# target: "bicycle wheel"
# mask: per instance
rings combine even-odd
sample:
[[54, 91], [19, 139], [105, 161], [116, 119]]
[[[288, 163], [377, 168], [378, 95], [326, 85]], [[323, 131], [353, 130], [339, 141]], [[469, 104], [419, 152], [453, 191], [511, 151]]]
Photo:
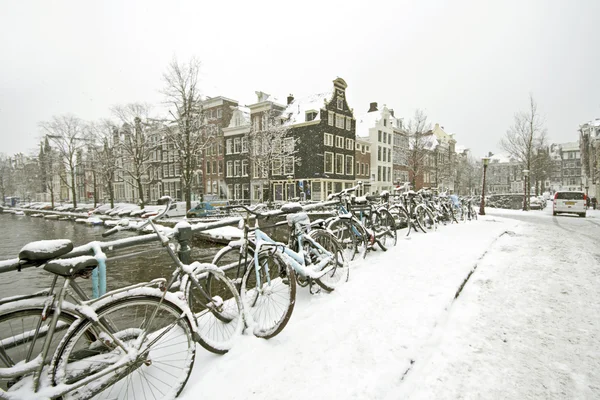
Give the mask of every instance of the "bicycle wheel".
[[353, 232], [351, 223], [347, 219], [337, 218], [328, 224], [327, 228], [337, 239], [341, 245], [344, 257], [347, 261], [352, 261], [358, 253], [357, 236]]
[[[195, 345], [192, 326], [181, 308], [165, 299], [161, 302], [160, 296], [141, 295], [119, 299], [102, 307], [96, 311], [99, 321], [110, 327], [111, 333], [132, 350], [129, 354], [119, 347], [106, 332], [90, 319], [85, 319], [71, 330], [60, 345], [53, 361], [52, 381], [55, 385], [64, 384], [82, 384], [85, 378], [87, 383], [61, 397], [65, 400], [69, 399], [160, 398], [172, 398], [177, 396], [186, 384], [192, 369], [195, 356]], [[104, 370], [122, 362], [123, 366], [108, 374]], [[89, 341], [89, 336], [101, 339]]]
[[436, 223], [435, 218], [432, 213], [429, 209], [423, 205], [418, 205], [415, 211], [416, 215], [417, 213], [417, 218], [424, 232], [436, 230]]
[[351, 231], [354, 235], [356, 240], [356, 245], [357, 251], [359, 258], [365, 258], [366, 254], [368, 250], [369, 241], [370, 237], [365, 228], [359, 221], [353, 218], [354, 219], [350, 219], [350, 223], [352, 227]]
[[[233, 245], [224, 246], [214, 257], [212, 263], [220, 268], [226, 275], [229, 279], [233, 280], [237, 287], [239, 288], [244, 272], [244, 254], [241, 254], [241, 245]], [[251, 261], [253, 257], [254, 251], [253, 247], [248, 247], [248, 251], [247, 262]], [[206, 279], [210, 280], [210, 276]]]
[[418, 205], [413, 211], [414, 215], [414, 221], [416, 225], [423, 233], [427, 233], [425, 226], [425, 215], [424, 210], [422, 206]]
[[[327, 291], [332, 291], [341, 284], [348, 281], [349, 275], [349, 264], [345, 261], [341, 246], [336, 237], [331, 233], [324, 230], [312, 230], [308, 235], [326, 250], [333, 254], [333, 258], [328, 265], [335, 264], [332, 270], [328, 272], [320, 278], [315, 280], [317, 284]], [[313, 246], [307, 242], [308, 248], [305, 250], [313, 263], [318, 263], [323, 253], [321, 250]]]
[[384, 209], [381, 209], [376, 212], [375, 222], [376, 232], [376, 237], [379, 244], [384, 250], [392, 247], [396, 245], [397, 239], [396, 224], [394, 218], [388, 210]]
[[[29, 361], [41, 354], [43, 345], [47, 335], [48, 329], [54, 315], [54, 310], [48, 310], [46, 319], [42, 320], [43, 306], [23, 308], [0, 315], [0, 368], [10, 368], [21, 362]], [[62, 309], [51, 341], [48, 354], [52, 355], [58, 346], [65, 333], [78, 317]], [[6, 391], [20, 380], [20, 378], [0, 378], [0, 389]]]
[[[207, 350], [217, 354], [224, 354], [232, 347], [234, 339], [241, 334], [244, 328], [243, 309], [241, 299], [235, 286], [222, 271], [206, 270], [200, 269], [194, 272], [198, 284], [189, 279], [184, 292], [192, 312], [196, 316], [198, 340], [201, 345]], [[201, 275], [206, 275], [206, 279], [198, 279]]]
[[266, 339], [276, 336], [287, 324], [294, 308], [296, 291], [296, 280], [294, 271], [284, 260], [281, 255], [273, 251], [265, 250], [258, 253], [258, 274], [260, 281], [258, 285], [256, 266], [253, 259], [247, 269], [242, 281], [241, 295], [247, 322], [254, 335]]

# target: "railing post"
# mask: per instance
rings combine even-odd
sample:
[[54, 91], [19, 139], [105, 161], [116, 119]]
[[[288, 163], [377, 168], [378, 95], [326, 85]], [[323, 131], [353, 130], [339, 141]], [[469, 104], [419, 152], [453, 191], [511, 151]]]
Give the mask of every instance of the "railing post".
[[193, 236], [193, 233], [191, 227], [189, 224], [186, 226], [181, 226], [177, 228], [177, 232], [175, 236], [179, 244], [178, 256], [180, 260], [183, 264], [189, 265], [191, 262], [191, 248], [189, 243]]

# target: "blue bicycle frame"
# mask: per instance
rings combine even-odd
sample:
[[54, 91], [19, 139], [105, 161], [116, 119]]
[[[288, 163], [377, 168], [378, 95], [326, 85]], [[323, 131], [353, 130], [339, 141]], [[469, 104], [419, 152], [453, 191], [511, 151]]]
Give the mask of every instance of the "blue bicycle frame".
[[[301, 233], [297, 235], [299, 252], [296, 252], [284, 244], [275, 241], [258, 228], [255, 229], [256, 247], [254, 257], [255, 270], [258, 290], [262, 287], [259, 273], [260, 269], [258, 257], [262, 246], [275, 247], [280, 254], [284, 255], [286, 259], [295, 271], [303, 276], [314, 279], [318, 279], [334, 268], [335, 263], [331, 263], [331, 265], [327, 266], [335, 256], [312, 239], [312, 238]], [[311, 266], [310, 268], [306, 266], [303, 247], [303, 239], [305, 239], [313, 246], [322, 252], [325, 256], [316, 264]], [[268, 282], [269, 286], [271, 281], [267, 263], [265, 263], [267, 284]]]

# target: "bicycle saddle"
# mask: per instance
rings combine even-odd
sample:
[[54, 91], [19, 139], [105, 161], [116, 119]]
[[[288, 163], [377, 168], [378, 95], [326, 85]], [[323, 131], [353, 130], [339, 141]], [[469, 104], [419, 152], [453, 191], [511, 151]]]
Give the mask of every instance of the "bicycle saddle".
[[60, 259], [54, 259], [45, 264], [44, 269], [52, 273], [65, 277], [81, 275], [81, 276], [85, 276], [95, 268], [98, 266], [98, 262], [94, 256], [81, 256], [79, 257]]
[[19, 259], [30, 261], [41, 261], [56, 258], [68, 253], [73, 250], [73, 245], [71, 241], [67, 239], [58, 239], [56, 240], [42, 240], [28, 243], [19, 251]]

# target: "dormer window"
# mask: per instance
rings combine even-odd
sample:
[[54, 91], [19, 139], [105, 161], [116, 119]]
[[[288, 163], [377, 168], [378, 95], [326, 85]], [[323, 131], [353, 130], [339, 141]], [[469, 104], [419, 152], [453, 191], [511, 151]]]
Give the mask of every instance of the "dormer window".
[[337, 100], [337, 107], [339, 110], [343, 110], [343, 99], [339, 98]]
[[317, 116], [317, 112], [312, 110], [306, 112], [306, 122], [315, 120], [316, 116]]

